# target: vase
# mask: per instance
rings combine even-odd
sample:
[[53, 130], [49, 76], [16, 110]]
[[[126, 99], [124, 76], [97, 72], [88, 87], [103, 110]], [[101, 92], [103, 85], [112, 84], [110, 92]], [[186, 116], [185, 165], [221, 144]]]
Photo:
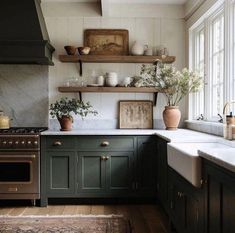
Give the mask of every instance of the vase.
[[60, 118], [58, 118], [58, 120], [60, 124], [61, 128], [60, 131], [70, 131], [72, 130], [72, 126], [73, 120], [71, 117], [63, 116]]
[[163, 112], [163, 117], [164, 123], [166, 127], [166, 130], [177, 130], [180, 120], [181, 116], [181, 113], [178, 106], [165, 106], [165, 110]]
[[135, 41], [131, 49], [131, 54], [134, 55], [143, 55], [145, 50], [147, 49], [147, 45], [144, 45], [137, 41]]

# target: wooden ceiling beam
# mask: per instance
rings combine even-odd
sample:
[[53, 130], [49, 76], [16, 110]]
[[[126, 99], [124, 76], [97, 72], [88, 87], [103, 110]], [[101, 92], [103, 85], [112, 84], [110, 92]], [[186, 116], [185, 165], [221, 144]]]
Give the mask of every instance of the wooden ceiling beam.
[[100, 0], [101, 8], [101, 15], [104, 17], [108, 17], [109, 15], [109, 0]]

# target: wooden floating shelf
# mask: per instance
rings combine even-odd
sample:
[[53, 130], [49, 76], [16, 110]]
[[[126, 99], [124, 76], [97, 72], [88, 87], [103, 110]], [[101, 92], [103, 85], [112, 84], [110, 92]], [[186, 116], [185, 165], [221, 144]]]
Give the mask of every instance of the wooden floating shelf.
[[165, 58], [163, 60], [161, 56], [135, 56], [127, 55], [129, 56], [121, 55], [59, 55], [59, 60], [62, 62], [78, 63], [80, 61], [84, 63], [152, 63], [158, 59], [163, 61], [165, 63], [172, 63], [176, 60], [175, 56], [168, 56]]
[[152, 87], [72, 87], [60, 86], [62, 87], [58, 87], [59, 92], [66, 93], [79, 93], [79, 96], [82, 101], [82, 97], [81, 93], [86, 92], [92, 92], [101, 93], [99, 92], [106, 93], [153, 93], [154, 95], [154, 104], [156, 105], [157, 100], [157, 96], [159, 92], [156, 88]]

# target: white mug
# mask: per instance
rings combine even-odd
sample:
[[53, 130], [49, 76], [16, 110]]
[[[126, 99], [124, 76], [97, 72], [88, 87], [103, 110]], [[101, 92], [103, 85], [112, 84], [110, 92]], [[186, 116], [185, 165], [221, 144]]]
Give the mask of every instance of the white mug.
[[104, 76], [98, 76], [97, 79], [97, 84], [100, 86], [104, 86], [105, 81]]

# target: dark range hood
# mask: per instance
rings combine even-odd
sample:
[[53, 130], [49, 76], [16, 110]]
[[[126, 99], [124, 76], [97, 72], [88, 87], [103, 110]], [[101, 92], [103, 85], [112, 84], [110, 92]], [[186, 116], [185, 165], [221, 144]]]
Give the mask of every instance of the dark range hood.
[[44, 19], [40, 5], [42, 1], [38, 0], [1, 0], [0, 5], [0, 64], [30, 64], [53, 65], [52, 58], [52, 54], [55, 49], [50, 43], [49, 38]]

